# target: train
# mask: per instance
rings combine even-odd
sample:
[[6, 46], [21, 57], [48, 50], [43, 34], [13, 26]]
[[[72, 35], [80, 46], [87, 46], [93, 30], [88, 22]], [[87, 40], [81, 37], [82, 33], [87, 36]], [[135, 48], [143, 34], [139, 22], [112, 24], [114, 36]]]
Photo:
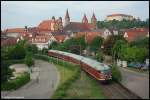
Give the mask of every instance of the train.
[[97, 80], [100, 81], [108, 81], [112, 79], [111, 67], [109, 65], [102, 63], [98, 62], [95, 60], [79, 55], [73, 54], [74, 53], [65, 52], [57, 50], [48, 50], [48, 56], [54, 57], [60, 59], [65, 60], [63, 61], [71, 62], [77, 64], [79, 64], [81, 68], [82, 69]]

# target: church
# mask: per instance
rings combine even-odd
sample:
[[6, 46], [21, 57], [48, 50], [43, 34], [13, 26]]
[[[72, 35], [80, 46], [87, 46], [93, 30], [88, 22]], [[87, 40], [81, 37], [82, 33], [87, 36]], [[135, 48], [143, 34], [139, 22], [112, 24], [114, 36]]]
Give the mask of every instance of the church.
[[[48, 45], [52, 43], [54, 41], [61, 43], [70, 38], [74, 37], [79, 36], [79, 37], [84, 35], [86, 39], [90, 38], [91, 39], [93, 35], [93, 39], [96, 35], [97, 37], [99, 34], [98, 32], [92, 33], [93, 31], [97, 29], [97, 20], [94, 13], [93, 14], [90, 21], [87, 19], [86, 14], [84, 14], [82, 19], [81, 22], [74, 22], [70, 20], [70, 18], [68, 10], [68, 8], [64, 17], [64, 22], [63, 24], [62, 17], [57, 18], [56, 19], [54, 15], [51, 19], [45, 20], [44, 20], [36, 27], [29, 27], [21, 28], [7, 29], [3, 31], [4, 35], [8, 36], [8, 37], [10, 36], [14, 38], [18, 41], [22, 39], [27, 39], [30, 43], [35, 44], [41, 49], [45, 47], [48, 48]], [[91, 34], [92, 36], [88, 35]]]
[[38, 27], [39, 30], [45, 30], [53, 32], [71, 32], [69, 31], [74, 32], [78, 32], [91, 31], [95, 29], [97, 29], [97, 20], [94, 13], [93, 14], [92, 19], [91, 17], [91, 21], [90, 24], [87, 18], [85, 13], [81, 21], [82, 22], [74, 22], [70, 21], [70, 17], [69, 15], [68, 8], [66, 12], [65, 19], [63, 20], [65, 20], [63, 24], [62, 19], [60, 16], [58, 19], [55, 19], [54, 15], [52, 18], [53, 19], [47, 20], [45, 20], [40, 23]]

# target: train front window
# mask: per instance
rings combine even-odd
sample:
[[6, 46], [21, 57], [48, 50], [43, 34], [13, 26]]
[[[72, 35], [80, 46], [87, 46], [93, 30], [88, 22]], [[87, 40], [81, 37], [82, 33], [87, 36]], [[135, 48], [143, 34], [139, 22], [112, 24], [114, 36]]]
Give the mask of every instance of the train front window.
[[111, 71], [109, 70], [104, 70], [100, 72], [103, 74], [107, 74]]

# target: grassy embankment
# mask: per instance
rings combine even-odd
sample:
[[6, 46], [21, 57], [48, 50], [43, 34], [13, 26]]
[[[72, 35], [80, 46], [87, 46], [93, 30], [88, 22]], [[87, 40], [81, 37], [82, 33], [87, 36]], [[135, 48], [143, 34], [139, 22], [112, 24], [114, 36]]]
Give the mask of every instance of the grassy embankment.
[[94, 79], [88, 76], [89, 75], [84, 73], [86, 72], [82, 71], [81, 73], [79, 65], [75, 65], [71, 63], [65, 62], [61, 61], [63, 60], [58, 60], [54, 58], [52, 58], [45, 56], [39, 56], [36, 58], [39, 58], [48, 61], [52, 62], [57, 65], [56, 66], [60, 74], [60, 83], [58, 87], [55, 92], [51, 98], [56, 99], [75, 99], [73, 98], [79, 99], [83, 99], [81, 98], [88, 99], [104, 99], [106, 98], [103, 94], [99, 86], [97, 81]]

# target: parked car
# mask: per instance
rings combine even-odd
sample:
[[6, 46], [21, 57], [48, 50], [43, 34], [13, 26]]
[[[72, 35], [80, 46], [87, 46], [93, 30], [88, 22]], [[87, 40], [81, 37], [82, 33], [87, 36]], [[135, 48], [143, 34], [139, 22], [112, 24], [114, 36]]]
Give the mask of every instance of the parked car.
[[149, 65], [145, 64], [141, 65], [144, 66], [140, 69], [144, 70], [148, 70], [149, 69]]
[[145, 63], [141, 63], [131, 62], [132, 63], [128, 63], [128, 67], [130, 67], [139, 69], [143, 69], [144, 70], [149, 69], [149, 65], [148, 67]]
[[142, 66], [140, 63], [132, 62], [130, 63], [128, 63], [128, 67], [136, 68], [140, 69]]

